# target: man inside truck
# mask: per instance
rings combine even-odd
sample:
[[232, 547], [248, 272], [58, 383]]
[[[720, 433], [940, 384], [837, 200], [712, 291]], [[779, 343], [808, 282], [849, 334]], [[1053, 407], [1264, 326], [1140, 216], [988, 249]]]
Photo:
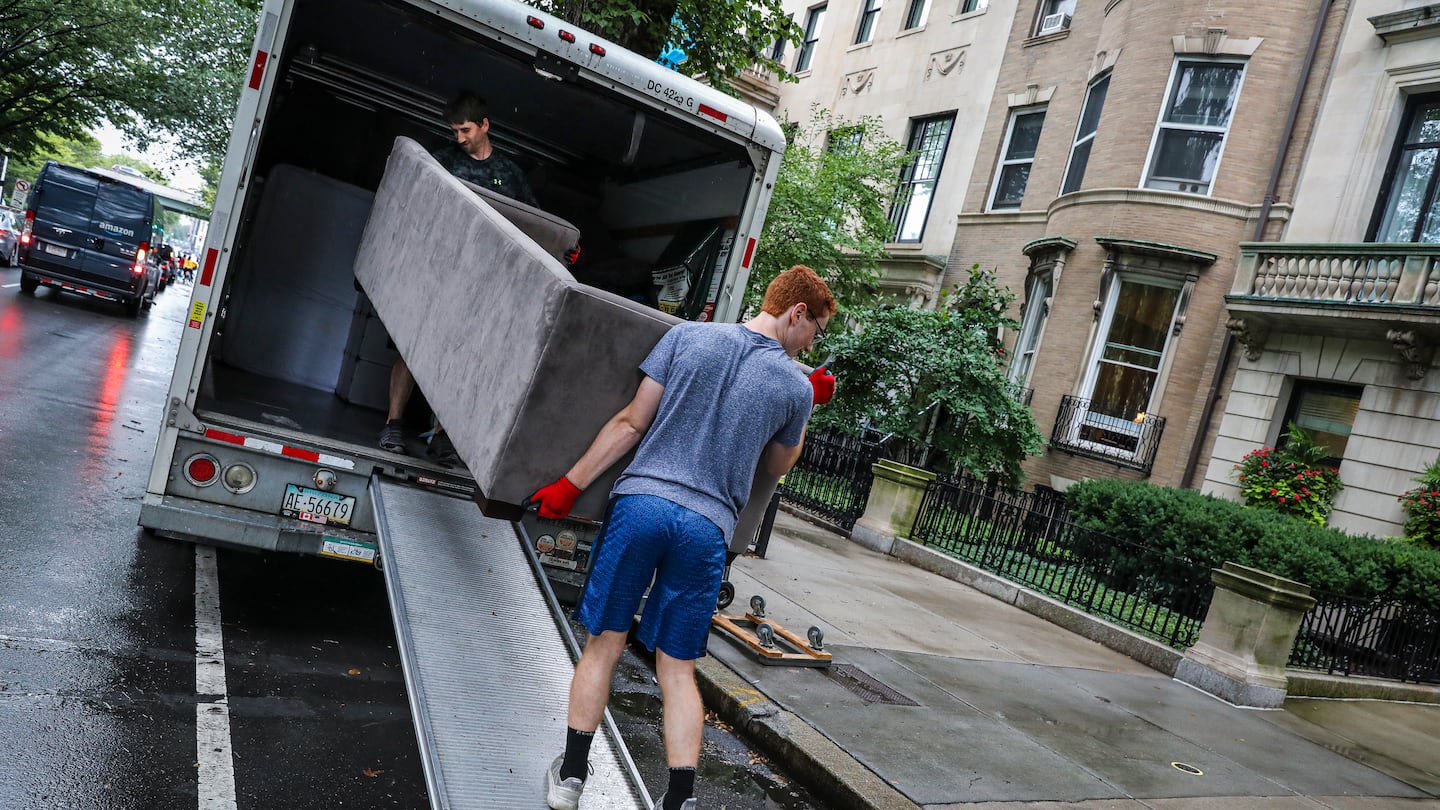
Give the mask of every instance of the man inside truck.
[[[444, 115], [456, 139], [431, 153], [453, 176], [532, 206], [538, 205], [523, 171], [516, 163], [495, 151], [489, 136], [490, 123], [486, 101], [473, 92], [464, 90], [446, 105]], [[403, 415], [415, 388], [415, 381], [403, 358], [397, 356], [392, 367], [389, 384], [387, 420], [381, 432], [378, 446], [389, 452], [404, 453], [406, 449], [403, 430]], [[442, 464], [449, 465], [456, 463], [458, 457], [442, 426], [436, 424], [431, 433], [429, 454]]]
[[567, 516], [583, 489], [638, 444], [636, 455], [615, 484], [592, 568], [575, 616], [590, 633], [570, 686], [565, 752], [547, 769], [546, 798], [553, 810], [575, 810], [587, 776], [589, 747], [609, 699], [612, 674], [648, 585], [638, 639], [655, 653], [670, 781], [656, 809], [695, 810], [694, 783], [703, 733], [703, 707], [695, 680], [695, 660], [704, 655], [731, 535], [749, 494], [757, 466], [776, 476], [786, 473], [799, 457], [812, 407], [830, 401], [836, 380], [823, 366], [807, 378], [793, 359], [820, 339], [837, 306], [826, 284], [808, 267], [796, 266], [778, 276], [768, 287], [760, 314], [743, 324], [681, 323], [671, 328], [640, 366], [644, 376], [631, 402], [605, 424], [582, 457], [561, 478], [532, 495], [542, 517], [557, 519]]

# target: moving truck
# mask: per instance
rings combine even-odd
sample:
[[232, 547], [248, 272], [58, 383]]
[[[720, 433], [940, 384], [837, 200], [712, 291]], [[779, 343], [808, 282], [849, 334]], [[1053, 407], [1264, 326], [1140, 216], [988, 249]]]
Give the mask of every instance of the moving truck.
[[[418, 446], [405, 455], [379, 449], [395, 342], [353, 273], [376, 195], [397, 138], [432, 150], [453, 139], [441, 112], [448, 99], [467, 89], [489, 102], [492, 143], [525, 170], [543, 213], [575, 226], [579, 244], [559, 253], [575, 280], [678, 319], [736, 321], [785, 138], [769, 114], [513, 0], [269, 0], [263, 8], [179, 350], [139, 523], [160, 535], [215, 544], [375, 561], [377, 529], [369, 482], [377, 476], [487, 501], [466, 469], [435, 465]], [[402, 272], [475, 273], [475, 267], [434, 267], [435, 258], [413, 253], [399, 259]], [[504, 346], [456, 345], [447, 352], [501, 352]], [[426, 236], [463, 243], [465, 232]], [[565, 552], [585, 544], [566, 537]]]
[[[181, 340], [139, 522], [157, 535], [213, 545], [320, 555], [374, 564], [384, 572], [431, 805], [440, 808], [539, 806], [546, 768], [565, 738], [564, 697], [578, 649], [548, 577], [588, 566], [594, 522], [544, 526], [533, 513], [511, 523], [530, 490], [561, 475], [599, 427], [634, 392], [645, 351], [678, 319], [736, 321], [784, 142], [780, 127], [764, 112], [514, 0], [267, 0], [263, 8]], [[525, 170], [539, 209], [485, 195], [448, 174], [428, 152], [453, 138], [441, 112], [447, 100], [467, 89], [487, 98], [492, 144]], [[468, 466], [445, 469], [415, 446], [405, 455], [379, 449], [390, 371], [398, 350]], [[650, 807], [649, 798], [611, 721], [592, 749], [589, 807]], [[597, 482], [576, 507], [580, 515], [602, 518], [605, 483]]]

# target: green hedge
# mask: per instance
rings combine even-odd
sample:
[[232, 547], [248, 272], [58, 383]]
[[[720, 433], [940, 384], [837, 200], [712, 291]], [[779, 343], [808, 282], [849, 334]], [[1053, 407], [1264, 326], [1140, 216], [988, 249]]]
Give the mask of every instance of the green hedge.
[[[1384, 595], [1440, 611], [1440, 551], [1364, 536], [1353, 536], [1277, 513], [1258, 510], [1193, 491], [1108, 479], [1095, 479], [1075, 483], [1065, 493], [1072, 520], [1083, 528], [1190, 560], [1193, 565], [1209, 570], [1229, 560], [1301, 582], [1317, 591], [1364, 598]], [[1195, 582], [1195, 570], [1176, 560], [1173, 571], [1151, 571], [1152, 576], [1176, 583]]]

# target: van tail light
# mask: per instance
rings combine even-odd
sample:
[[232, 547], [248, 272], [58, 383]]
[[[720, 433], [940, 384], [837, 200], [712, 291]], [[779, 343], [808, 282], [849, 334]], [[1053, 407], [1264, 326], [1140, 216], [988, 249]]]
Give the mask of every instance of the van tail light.
[[203, 488], [214, 484], [220, 477], [221, 467], [216, 457], [207, 453], [197, 453], [188, 458], [183, 465], [182, 471], [187, 481], [192, 485]]
[[29, 247], [32, 239], [33, 223], [35, 216], [34, 210], [26, 210], [20, 236], [20, 244]]
[[148, 242], [141, 242], [135, 253], [135, 261], [131, 271], [136, 275], [142, 275], [145, 271], [145, 265], [149, 247]]

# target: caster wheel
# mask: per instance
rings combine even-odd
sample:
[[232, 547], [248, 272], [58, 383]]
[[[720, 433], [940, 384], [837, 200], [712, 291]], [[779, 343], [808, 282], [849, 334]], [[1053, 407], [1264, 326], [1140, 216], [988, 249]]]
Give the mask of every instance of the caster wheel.
[[765, 601], [763, 597], [759, 595], [753, 595], [749, 602], [752, 614], [758, 618], [764, 618], [766, 614], [765, 609]]
[[767, 649], [772, 649], [775, 647], [774, 630], [770, 624], [762, 621], [756, 628], [755, 632], [761, 646]]
[[822, 630], [817, 626], [811, 626], [807, 632], [807, 637], [810, 643], [811, 649], [817, 652], [823, 651], [823, 641], [824, 635]]
[[717, 602], [717, 609], [722, 610], [728, 607], [733, 601], [735, 594], [735, 590], [733, 584], [728, 581], [723, 581], [720, 586]]

